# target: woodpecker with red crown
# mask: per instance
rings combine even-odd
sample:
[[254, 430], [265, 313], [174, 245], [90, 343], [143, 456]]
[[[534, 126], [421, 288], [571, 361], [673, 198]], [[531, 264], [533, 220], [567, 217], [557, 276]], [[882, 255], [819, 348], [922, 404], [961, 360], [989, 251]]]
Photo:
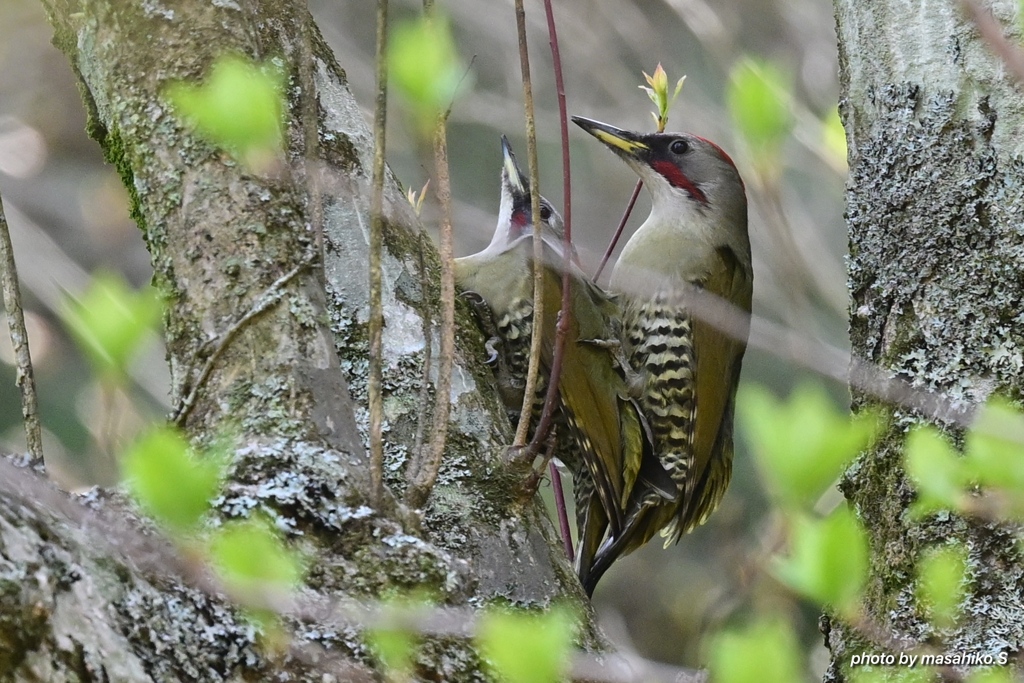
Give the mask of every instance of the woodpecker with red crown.
[[610, 290], [622, 296], [622, 345], [632, 373], [630, 388], [652, 430], [654, 455], [675, 486], [669, 493], [644, 484], [644, 478], [629, 492], [622, 531], [608, 538], [596, 554], [593, 564], [579, 573], [588, 593], [615, 559], [640, 547], [660, 531], [667, 545], [707, 520], [721, 500], [731, 477], [733, 450], [733, 417], [736, 392], [749, 324], [745, 322], [741, 335], [729, 336], [688, 310], [686, 294], [695, 288], [711, 294], [750, 314], [753, 278], [744, 184], [731, 158], [716, 144], [690, 133], [636, 133], [581, 117], [572, 120], [615, 152], [641, 177], [652, 198], [651, 214], [625, 245], [611, 275]]

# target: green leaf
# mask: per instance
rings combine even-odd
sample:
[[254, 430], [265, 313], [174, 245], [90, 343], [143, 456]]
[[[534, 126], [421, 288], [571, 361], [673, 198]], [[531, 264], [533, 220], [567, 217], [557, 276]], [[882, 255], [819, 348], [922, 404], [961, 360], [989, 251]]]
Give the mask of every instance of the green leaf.
[[194, 530], [209, 507], [209, 502], [218, 490], [222, 473], [221, 462], [214, 460], [198, 460], [190, 456], [187, 439], [177, 430], [167, 426], [161, 426], [149, 432], [134, 444], [123, 459], [123, 470], [130, 491], [143, 508], [158, 521], [179, 534]]
[[384, 669], [389, 680], [399, 681], [408, 679], [412, 671], [412, 663], [417, 637], [409, 628], [376, 628], [365, 631], [365, 637], [371, 650]]
[[823, 147], [832, 159], [833, 165], [837, 167], [845, 167], [847, 163], [847, 146], [846, 133], [839, 114], [838, 107], [829, 113], [822, 122], [821, 133]]
[[858, 454], [870, 445], [878, 430], [878, 420], [876, 414], [865, 411], [851, 419], [844, 411], [839, 411], [820, 386], [807, 384], [796, 388], [786, 404], [780, 401], [764, 388], [754, 385], [742, 385], [738, 399], [738, 418], [754, 453], [758, 467], [769, 489], [784, 507], [791, 509], [809, 509]]
[[481, 618], [476, 638], [489, 667], [498, 679], [507, 683], [556, 683], [563, 680], [568, 667], [575, 630], [575, 620], [567, 610], [556, 608], [542, 614], [503, 610], [491, 610]]
[[95, 274], [89, 287], [80, 298], [67, 298], [61, 312], [62, 319], [98, 374], [105, 376], [122, 377], [131, 360], [138, 350], [147, 333], [152, 330], [162, 313], [162, 307], [153, 289], [148, 286], [134, 292], [121, 277], [110, 272], [100, 271]]
[[391, 81], [410, 105], [420, 124], [430, 129], [438, 115], [446, 109], [454, 98], [463, 70], [460, 64], [450, 26], [446, 18], [437, 13], [433, 15], [402, 23], [395, 28], [388, 47], [388, 62]]
[[743, 629], [726, 632], [716, 636], [712, 644], [711, 659], [712, 680], [718, 683], [763, 683], [767, 681], [794, 682], [805, 680], [800, 663], [801, 657], [796, 637], [790, 624], [779, 619], [763, 619]]
[[913, 655], [903, 653], [891, 655], [893, 664], [868, 665], [868, 668], [854, 667], [850, 670], [850, 683], [932, 683], [935, 679], [935, 671], [928, 667], [922, 667], [915, 664], [915, 668], [908, 668], [907, 662], [899, 664], [901, 655], [908, 657]]
[[998, 487], [1024, 499], [1024, 416], [1007, 400], [997, 397], [986, 403], [965, 439], [965, 465], [973, 480], [985, 486]]
[[189, 119], [198, 131], [211, 142], [225, 149], [240, 159], [248, 162], [279, 153], [282, 147], [282, 119], [284, 110], [283, 89], [283, 75], [278, 67], [271, 65], [259, 65], [237, 55], [229, 55], [220, 58], [215, 62], [205, 83], [199, 86], [187, 83], [174, 83], [166, 89], [166, 96], [178, 114]]
[[963, 462], [951, 445], [934, 426], [922, 426], [911, 431], [906, 440], [904, 454], [906, 470], [919, 495], [909, 510], [912, 516], [920, 518], [941, 510], [957, 510], [969, 475]]
[[943, 629], [955, 625], [967, 581], [967, 552], [961, 545], [956, 544], [934, 549], [922, 558], [918, 567], [917, 599], [933, 625]]
[[[967, 683], [1015, 683], [1016, 679], [1009, 668], [988, 668], [972, 672], [967, 679]], [[1000, 664], [1004, 667], [1010, 659], [1004, 655]], [[1001, 655], [996, 655], [997, 659]]]
[[276, 591], [288, 591], [301, 581], [303, 570], [298, 557], [287, 549], [277, 532], [267, 522], [251, 519], [230, 522], [218, 529], [210, 538], [211, 555], [225, 582], [243, 593], [258, 595], [267, 590]]
[[758, 162], [769, 164], [777, 163], [776, 157], [792, 126], [793, 116], [791, 111], [792, 87], [787, 77], [772, 63], [744, 56], [733, 68], [730, 74], [727, 96], [727, 104], [737, 130]]
[[869, 559], [867, 536], [852, 512], [846, 507], [840, 507], [824, 520], [815, 520], [805, 516], [796, 516], [791, 537], [791, 552], [790, 557], [777, 561], [774, 572], [779, 579], [801, 594], [823, 605], [829, 605], [842, 612], [854, 609], [861, 596], [861, 592], [866, 579]]

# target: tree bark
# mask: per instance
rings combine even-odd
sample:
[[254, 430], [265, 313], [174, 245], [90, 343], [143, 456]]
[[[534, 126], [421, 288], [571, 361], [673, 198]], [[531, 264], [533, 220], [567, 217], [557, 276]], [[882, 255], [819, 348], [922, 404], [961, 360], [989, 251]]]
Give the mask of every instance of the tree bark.
[[[945, 0], [868, 2], [835, 0], [842, 89], [840, 108], [848, 139], [850, 171], [846, 207], [850, 238], [849, 286], [852, 298], [850, 324], [853, 354], [917, 385], [943, 394], [961, 405], [978, 404], [996, 392], [1018, 401], [1024, 396], [1024, 337], [1021, 333], [1024, 280], [1020, 276], [1024, 255], [1024, 195], [1020, 186], [1024, 97], [958, 3]], [[909, 426], [929, 418], [892, 405], [888, 430], [875, 449], [862, 457], [846, 475], [842, 488], [868, 529], [872, 557], [867, 608], [870, 621], [883, 632], [871, 634], [831, 618], [822, 622], [833, 660], [825, 681], [849, 680], [851, 656], [862, 652], [892, 652], [900, 642], [952, 654], [1018, 654], [1024, 643], [1024, 564], [1015, 528], [952, 515], [937, 515], [917, 524], [905, 514], [914, 497], [902, 465], [902, 441]], [[957, 628], [937, 631], [915, 605], [917, 562], [925, 550], [957, 540], [969, 550], [969, 585]], [[991, 12], [1020, 45], [1016, 2], [990, 1]], [[872, 403], [872, 396], [854, 395], [857, 407]], [[941, 424], [957, 439], [956, 427]]]
[[[557, 598], [586, 603], [539, 501], [519, 495], [521, 481], [502, 466], [503, 445], [512, 440], [477, 332], [460, 304], [447, 450], [443, 470], [424, 511], [412, 515], [398, 505], [419, 422], [431, 418], [421, 399], [425, 326], [436, 350], [438, 330], [422, 321], [438, 319], [438, 258], [393, 176], [387, 175], [385, 190], [384, 318], [385, 478], [391, 494], [380, 510], [365, 507], [369, 461], [365, 446], [368, 294], [367, 264], [372, 136], [303, 2], [293, 0], [151, 3], [80, 0], [44, 0], [59, 45], [79, 79], [89, 118], [89, 129], [131, 192], [132, 211], [153, 258], [154, 283], [167, 299], [165, 318], [174, 403], [184, 410], [184, 425], [196, 446], [230, 443], [234, 458], [214, 514], [222, 518], [264, 513], [301, 549], [310, 571], [302, 591], [306, 604], [379, 598], [389, 592], [422, 589], [448, 605], [511, 604], [545, 606]], [[109, 553], [112, 531], [82, 524], [78, 508], [61, 516], [14, 484], [0, 488], [0, 676], [3, 680], [117, 681], [328, 680], [314, 657], [269, 657], [235, 607], [189, 582], [189, 570], [160, 572], [128, 551]], [[286, 166], [272, 177], [252, 174], [189, 131], [162, 96], [173, 81], [202, 79], [217, 56], [232, 52], [281, 64], [286, 75]], [[344, 675], [329, 669], [335, 680], [372, 679], [373, 663], [357, 630], [295, 617], [288, 622], [298, 651], [314, 645], [348, 663]], [[432, 680], [477, 680], [480, 661], [467, 642], [438, 639], [419, 649], [416, 676]], [[140, 527], [120, 501], [94, 495], [89, 502], [120, 519], [127, 535]], [[588, 611], [580, 644], [587, 648], [602, 646]], [[268, 295], [280, 300], [241, 325], [244, 315]]]

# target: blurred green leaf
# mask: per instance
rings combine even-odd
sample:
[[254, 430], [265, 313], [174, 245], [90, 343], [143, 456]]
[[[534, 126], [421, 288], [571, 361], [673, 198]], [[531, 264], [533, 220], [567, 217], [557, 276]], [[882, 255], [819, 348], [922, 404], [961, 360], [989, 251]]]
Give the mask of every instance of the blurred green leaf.
[[221, 463], [216, 460], [197, 460], [190, 455], [188, 442], [178, 430], [168, 426], [161, 426], [152, 430], [134, 444], [123, 459], [123, 470], [130, 491], [149, 514], [175, 532], [181, 533], [194, 530], [209, 507], [209, 503], [219, 488], [222, 471]]
[[712, 644], [711, 663], [712, 680], [716, 683], [764, 683], [770, 681], [798, 682], [805, 679], [802, 673], [801, 656], [796, 637], [790, 624], [779, 619], [763, 619], [741, 630], [727, 631], [716, 636]]
[[425, 609], [429, 609], [434, 602], [427, 593], [419, 591], [397, 593], [392, 596], [381, 596], [384, 612], [380, 621], [376, 626], [365, 631], [365, 638], [369, 647], [384, 669], [387, 679], [395, 683], [411, 680], [416, 646], [419, 636], [413, 626], [413, 619]]
[[217, 530], [210, 538], [211, 555], [224, 580], [241, 592], [258, 595], [266, 590], [285, 591], [294, 587], [301, 579], [303, 571], [299, 558], [286, 547], [278, 534], [268, 523], [261, 520], [250, 519], [229, 522]]
[[163, 312], [154, 288], [146, 287], [134, 292], [121, 277], [109, 272], [100, 271], [95, 274], [89, 287], [80, 298], [67, 298], [61, 313], [63, 321], [97, 373], [103, 376], [121, 377], [147, 334], [155, 325]]
[[730, 74], [727, 96], [727, 104], [736, 128], [753, 155], [755, 162], [769, 166], [776, 164], [779, 151], [793, 124], [793, 116], [791, 111], [792, 87], [787, 77], [772, 63], [748, 57], [741, 58], [734, 66]]
[[932, 426], [921, 426], [911, 431], [906, 440], [904, 451], [906, 470], [913, 483], [918, 495], [910, 510], [911, 515], [920, 518], [941, 510], [954, 510], [958, 509], [968, 473], [961, 458], [941, 433]]
[[282, 147], [282, 118], [284, 110], [283, 89], [283, 76], [280, 69], [272, 65], [259, 65], [237, 55], [220, 57], [213, 65], [204, 84], [176, 83], [167, 88], [166, 96], [178, 114], [189, 119], [199, 132], [211, 142], [225, 149], [237, 157], [248, 162], [279, 153]]
[[815, 520], [803, 515], [795, 518], [791, 536], [791, 555], [776, 562], [774, 572], [777, 577], [796, 591], [822, 605], [829, 605], [842, 612], [856, 608], [866, 578], [869, 558], [867, 536], [852, 512], [845, 506], [837, 509], [825, 519]]
[[575, 620], [566, 609], [554, 608], [543, 614], [501, 609], [487, 612], [481, 619], [476, 637], [482, 653], [497, 678], [507, 683], [556, 683], [563, 680], [568, 667], [575, 630]]
[[959, 614], [959, 605], [963, 597], [966, 580], [967, 552], [961, 545], [957, 544], [934, 549], [923, 557], [918, 566], [919, 573], [917, 587], [917, 596], [919, 603], [933, 625], [942, 628], [954, 626]]
[[365, 637], [370, 648], [374, 655], [384, 668], [388, 681], [400, 681], [407, 680], [411, 674], [413, 657], [415, 650], [417, 637], [410, 629], [394, 628], [376, 628], [365, 631]]
[[983, 485], [1002, 488], [1020, 497], [1024, 497], [1024, 415], [1007, 400], [997, 397], [987, 402], [965, 438], [965, 464], [972, 480]]
[[[995, 667], [972, 672], [967, 679], [967, 683], [1015, 683], [1017, 680], [1009, 668], [993, 668]], [[1003, 661], [1004, 666], [1008, 658]]]
[[878, 419], [874, 413], [863, 412], [851, 419], [844, 411], [839, 411], [820, 386], [807, 384], [795, 389], [787, 402], [780, 401], [765, 388], [754, 385], [742, 385], [740, 391], [738, 417], [753, 451], [762, 476], [770, 490], [783, 506], [792, 509], [809, 509], [859, 453], [868, 447], [878, 431]]
[[822, 122], [821, 134], [822, 138], [822, 146], [833, 159], [832, 164], [837, 167], [845, 167], [847, 163], [847, 146], [846, 133], [837, 108], [831, 110]]
[[411, 106], [420, 125], [432, 130], [436, 117], [448, 107], [455, 95], [463, 70], [460, 64], [450, 26], [446, 18], [436, 12], [429, 16], [399, 24], [394, 30], [389, 43], [388, 54], [388, 63], [391, 80], [401, 94]]
[[935, 672], [933, 668], [917, 666], [913, 668], [907, 668], [907, 664], [895, 665], [874, 665], [867, 668], [855, 667], [850, 670], [850, 683], [933, 683], [935, 679]]

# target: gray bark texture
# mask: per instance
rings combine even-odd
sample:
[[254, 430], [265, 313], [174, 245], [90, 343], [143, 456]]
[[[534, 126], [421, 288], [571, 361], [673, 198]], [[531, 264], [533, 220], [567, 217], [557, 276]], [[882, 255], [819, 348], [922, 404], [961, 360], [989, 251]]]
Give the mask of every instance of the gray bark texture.
[[[858, 0], [835, 0], [842, 86], [840, 110], [848, 138], [850, 171], [846, 207], [850, 236], [849, 286], [852, 298], [850, 324], [853, 354], [919, 387], [938, 392], [964, 407], [980, 403], [996, 392], [1019, 402], [1024, 396], [1024, 321], [1022, 317], [1024, 246], [1024, 96], [958, 3], [950, 0], [862, 2]], [[825, 681], [850, 680], [850, 656], [864, 652], [891, 652], [925, 646], [940, 654], [1009, 654], [1011, 665], [1020, 674], [1019, 655], [1024, 644], [1024, 563], [1017, 528], [952, 515], [937, 515], [917, 524], [906, 515], [914, 496], [902, 465], [902, 441], [908, 428], [928, 418], [897, 406], [886, 406], [890, 420], [881, 442], [849, 470], [841, 486], [870, 534], [871, 562], [867, 611], [872, 628], [853, 628], [837, 619], [823, 619], [823, 629], [833, 659]], [[918, 563], [923, 551], [956, 540], [969, 552], [969, 583], [958, 626], [941, 632], [930, 625], [913, 597]], [[1020, 45], [1018, 3], [999, 0], [986, 4], [1014, 43]], [[967, 667], [944, 673], [954, 681], [974, 670]], [[871, 396], [855, 393], [856, 406], [875, 404]], [[963, 434], [954, 425], [941, 425], [956, 440]], [[896, 668], [882, 671], [883, 679], [907, 673]]]
[[[358, 629], [331, 616], [331, 607], [419, 588], [447, 606], [479, 607], [493, 602], [543, 608], [556, 599], [587, 604], [540, 503], [520, 494], [520, 477], [502, 466], [503, 445], [512, 441], [478, 333], [460, 303], [448, 442], [443, 469], [425, 510], [412, 514], [400, 509], [406, 462], [415, 455], [417, 425], [431, 420], [422, 400], [425, 329], [438, 349], [438, 259], [395, 179], [389, 175], [385, 186], [384, 305], [384, 403], [387, 504], [375, 511], [365, 506], [369, 461], [365, 447], [367, 351], [369, 195], [373, 139], [337, 65], [301, 0], [118, 2], [111, 0], [44, 0], [60, 47], [78, 78], [89, 117], [89, 129], [131, 192], [133, 213], [151, 253], [156, 285], [166, 298], [167, 346], [176, 403], [187, 402], [186, 430], [196, 445], [229, 444], [234, 456], [215, 514], [222, 519], [264, 513], [282, 529], [310, 567], [301, 602], [324, 607], [322, 619], [306, 612], [287, 621], [295, 642], [284, 654], [268, 655], [251, 627], [228, 601], [203, 589], [195, 568], [134, 517], [119, 496], [93, 494], [89, 511], [21, 471], [0, 487], [0, 680], [77, 681], [380, 680]], [[255, 175], [191, 133], [162, 97], [170, 82], [203, 79], [216, 58], [230, 52], [279, 63], [286, 75], [286, 163], [270, 176]], [[435, 638], [419, 649], [416, 678], [443, 681], [479, 680], [480, 659], [465, 639]], [[580, 608], [586, 622], [580, 645], [600, 648], [589, 610]], [[145, 562], [125, 539], [148, 539], [160, 548]], [[266, 295], [280, 299], [240, 326], [236, 324]], [[216, 354], [208, 375], [200, 370]]]

